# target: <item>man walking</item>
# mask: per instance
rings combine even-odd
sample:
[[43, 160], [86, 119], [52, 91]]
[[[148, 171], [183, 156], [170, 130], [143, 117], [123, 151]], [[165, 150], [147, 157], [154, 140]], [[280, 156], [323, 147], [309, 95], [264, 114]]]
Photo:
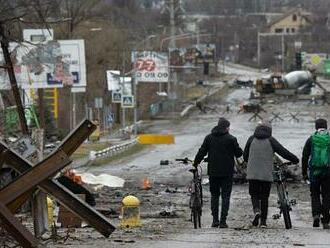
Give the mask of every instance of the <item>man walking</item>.
[[260, 221], [260, 227], [264, 228], [268, 227], [266, 223], [268, 211], [268, 200], [271, 188], [271, 184], [273, 181], [273, 161], [274, 153], [277, 153], [284, 158], [294, 163], [298, 163], [299, 159], [282, 146], [276, 139], [272, 137], [272, 128], [270, 122], [264, 122], [257, 126], [253, 135], [248, 140], [244, 150], [244, 159], [247, 163], [247, 178], [249, 182], [249, 193], [251, 197], [252, 205], [254, 213], [254, 218], [252, 222], [252, 226], [258, 226]]
[[[307, 140], [304, 147], [302, 157], [302, 175], [305, 180], [310, 179], [310, 184], [311, 200], [313, 220], [313, 227], [320, 227], [321, 214], [322, 216], [323, 229], [329, 229], [329, 223], [330, 217], [329, 213], [330, 205], [330, 171], [329, 166], [330, 138], [329, 133], [327, 130], [327, 121], [324, 119], [317, 119], [315, 122], [315, 126], [316, 132], [311, 136]], [[307, 170], [309, 168], [309, 175], [308, 177]], [[322, 197], [322, 203], [321, 200], [321, 195]]]
[[[242, 149], [240, 148], [236, 138], [229, 133], [230, 122], [224, 118], [220, 118], [217, 126], [212, 129], [211, 134], [207, 135], [196, 156], [194, 162], [194, 166], [197, 166], [203, 159], [208, 154], [208, 167], [207, 171], [209, 176], [209, 180], [211, 197], [211, 210], [213, 218], [212, 227], [228, 228], [226, 221], [230, 203], [230, 197], [232, 189], [234, 168], [234, 157], [240, 157], [242, 154]], [[221, 192], [222, 205], [221, 208], [221, 217], [219, 222], [219, 204], [220, 190]]]

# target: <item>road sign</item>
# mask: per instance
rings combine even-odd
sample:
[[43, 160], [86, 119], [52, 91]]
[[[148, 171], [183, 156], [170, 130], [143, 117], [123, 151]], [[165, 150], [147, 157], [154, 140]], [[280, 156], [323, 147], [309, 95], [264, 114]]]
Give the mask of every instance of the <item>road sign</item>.
[[103, 108], [103, 98], [99, 97], [98, 97], [94, 99], [95, 101], [95, 108], [99, 108], [97, 109]]
[[122, 93], [119, 91], [112, 91], [112, 102], [115, 103], [121, 103], [122, 101]]
[[111, 124], [114, 122], [114, 113], [109, 113], [107, 117], [107, 121], [110, 125]]
[[131, 95], [125, 95], [123, 96], [122, 97], [122, 102], [121, 104], [122, 108], [133, 108], [134, 106], [134, 97]]

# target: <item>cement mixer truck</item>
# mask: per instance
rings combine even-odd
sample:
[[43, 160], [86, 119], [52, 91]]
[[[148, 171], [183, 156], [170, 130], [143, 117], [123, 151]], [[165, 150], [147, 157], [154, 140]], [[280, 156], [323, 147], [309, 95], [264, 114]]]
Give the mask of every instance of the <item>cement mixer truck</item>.
[[314, 79], [312, 73], [308, 71], [294, 71], [287, 74], [283, 77], [283, 79], [285, 86], [289, 89], [296, 89], [297, 91], [297, 93], [309, 93], [314, 81]]
[[297, 93], [302, 94], [307, 94], [309, 93], [314, 81], [313, 74], [308, 71], [293, 71], [283, 76], [281, 75], [272, 75], [263, 78], [256, 81], [256, 88], [257, 92], [262, 93], [268, 93], [287, 94], [289, 95]]

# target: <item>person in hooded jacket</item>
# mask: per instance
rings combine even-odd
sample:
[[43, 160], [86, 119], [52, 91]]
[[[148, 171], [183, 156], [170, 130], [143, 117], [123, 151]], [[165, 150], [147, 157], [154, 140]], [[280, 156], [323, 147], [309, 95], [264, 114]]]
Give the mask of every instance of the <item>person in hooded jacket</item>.
[[327, 129], [327, 121], [324, 119], [317, 119], [315, 122], [315, 128], [316, 130], [313, 135], [308, 138], [303, 148], [302, 161], [302, 175], [305, 180], [310, 180], [311, 203], [313, 220], [313, 227], [320, 227], [321, 214], [322, 216], [323, 229], [330, 229], [329, 223], [330, 219], [330, 167], [329, 168], [330, 160], [330, 135]]
[[[230, 122], [224, 118], [220, 118], [217, 126], [213, 128], [210, 134], [205, 137], [204, 141], [195, 157], [193, 165], [196, 167], [204, 158], [207, 154], [208, 158], [207, 160], [208, 164], [207, 171], [209, 177], [209, 181], [211, 197], [211, 210], [213, 218], [212, 227], [228, 228], [226, 221], [230, 204], [230, 198], [232, 189], [234, 168], [235, 163], [234, 161], [234, 157], [238, 158], [241, 157], [243, 152], [238, 143], [236, 138], [229, 133]], [[221, 208], [221, 217], [219, 222], [219, 204], [220, 190], [221, 192], [222, 205]]]
[[280, 144], [272, 135], [272, 128], [270, 123], [265, 121], [257, 126], [253, 135], [248, 140], [245, 147], [243, 157], [247, 164], [247, 177], [249, 184], [249, 193], [251, 197], [252, 205], [254, 213], [254, 218], [252, 222], [252, 226], [258, 226], [260, 221], [260, 227], [267, 227], [266, 223], [268, 210], [268, 200], [271, 188], [271, 184], [273, 181], [273, 161], [274, 153], [278, 154], [282, 157], [294, 163], [298, 163], [299, 159]]

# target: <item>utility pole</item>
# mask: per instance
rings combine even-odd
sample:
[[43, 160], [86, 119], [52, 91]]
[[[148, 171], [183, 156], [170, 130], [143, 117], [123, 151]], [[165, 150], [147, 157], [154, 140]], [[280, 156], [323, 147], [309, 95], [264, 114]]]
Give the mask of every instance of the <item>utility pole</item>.
[[285, 69], [285, 44], [284, 35], [282, 32], [281, 41], [281, 53], [282, 61], [281, 59], [282, 63], [281, 67], [282, 69], [282, 73], [284, 73]]
[[[180, 0], [168, 0], [164, 3], [166, 4], [165, 9], [169, 12], [170, 22], [170, 37], [169, 48], [175, 49], [176, 47], [176, 40], [175, 34], [176, 36], [177, 25], [176, 20], [178, 15], [181, 10], [182, 12], [182, 8]], [[168, 91], [170, 97], [171, 95], [174, 100], [176, 97], [177, 76], [177, 71], [176, 73], [175, 68], [172, 74], [172, 78], [173, 79], [168, 82]], [[171, 91], [171, 85], [170, 81], [173, 81], [173, 85], [172, 94]]]
[[19, 90], [16, 79], [13, 66], [10, 55], [9, 50], [9, 42], [7, 37], [6, 37], [4, 25], [3, 23], [0, 23], [0, 39], [1, 47], [2, 49], [5, 62], [4, 68], [7, 69], [8, 74], [13, 94], [16, 103], [18, 114], [23, 135], [28, 135], [28, 128], [25, 116], [25, 113], [20, 95]]
[[260, 34], [258, 30], [257, 39], [257, 56], [258, 68], [261, 69], [260, 66], [261, 66], [260, 61], [261, 57], [260, 59], [261, 53], [261, 49], [260, 44], [261, 46], [260, 41]]
[[[170, 41], [169, 47], [173, 49], [176, 47], [175, 34], [176, 34], [175, 19], [175, 11], [174, 0], [170, 0], [170, 29], [171, 37], [172, 37]], [[173, 71], [173, 75], [172, 73], [173, 79], [173, 90], [172, 88], [173, 94], [173, 98], [175, 98], [176, 91], [177, 77], [177, 73], [174, 68]], [[170, 87], [168, 88], [170, 94], [171, 94], [170, 89]], [[170, 82], [169, 81], [169, 86], [170, 86]]]

